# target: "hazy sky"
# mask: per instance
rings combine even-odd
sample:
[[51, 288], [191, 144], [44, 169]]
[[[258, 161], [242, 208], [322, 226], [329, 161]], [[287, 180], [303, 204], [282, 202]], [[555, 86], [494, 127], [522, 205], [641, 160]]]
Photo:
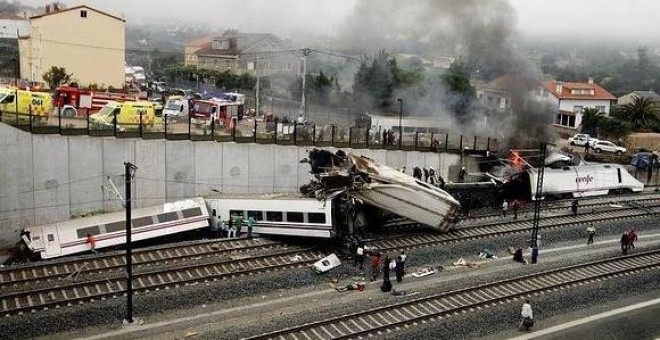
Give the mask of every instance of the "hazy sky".
[[[246, 32], [269, 31], [286, 36], [302, 30], [312, 33], [336, 33], [343, 20], [352, 12], [358, 0], [244, 0], [240, 1], [214, 0], [88, 0], [84, 3], [124, 16], [131, 22], [140, 20], [155, 21], [165, 21], [178, 18], [184, 21], [209, 23], [220, 28], [236, 28]], [[597, 36], [606, 37], [610, 34], [635, 38], [660, 35], [660, 29], [655, 23], [660, 12], [660, 0], [509, 0], [517, 12], [519, 28], [523, 34], [565, 34], [581, 36]], [[23, 0], [19, 2], [31, 5], [42, 5], [49, 1], [39, 0]], [[70, 6], [81, 4], [81, 0], [61, 1]], [[396, 1], [405, 7], [405, 2]], [[473, 0], [486, 2], [490, 0]]]

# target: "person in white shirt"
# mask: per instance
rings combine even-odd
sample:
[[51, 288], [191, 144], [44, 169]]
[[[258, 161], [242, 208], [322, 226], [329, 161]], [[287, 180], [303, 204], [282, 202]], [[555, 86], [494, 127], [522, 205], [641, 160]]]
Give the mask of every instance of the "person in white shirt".
[[523, 304], [521, 311], [521, 321], [519, 327], [520, 330], [529, 330], [529, 328], [533, 326], [534, 322], [533, 317], [533, 312], [529, 300], [525, 300], [527, 301]]
[[505, 200], [504, 199], [502, 206], [502, 213], [503, 217], [506, 217], [506, 215], [508, 208], [508, 202]]

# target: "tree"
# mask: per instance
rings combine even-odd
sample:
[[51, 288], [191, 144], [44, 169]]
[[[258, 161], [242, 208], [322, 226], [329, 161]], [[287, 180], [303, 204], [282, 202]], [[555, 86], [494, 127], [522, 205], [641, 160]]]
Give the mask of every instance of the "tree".
[[633, 130], [647, 129], [657, 124], [658, 119], [658, 110], [650, 98], [640, 97], [635, 97], [633, 101], [624, 105], [619, 108], [619, 115], [623, 118], [632, 123]]
[[582, 123], [582, 132], [597, 137], [597, 131], [600, 123], [604, 117], [604, 113], [600, 112], [597, 108], [585, 108], [583, 112]]
[[53, 90], [59, 86], [67, 83], [72, 80], [72, 74], [68, 74], [64, 67], [51, 66], [50, 69], [43, 74], [43, 78], [47, 83], [50, 89]]
[[446, 104], [449, 110], [454, 113], [459, 120], [462, 120], [466, 116], [476, 97], [476, 90], [471, 84], [468, 69], [466, 65], [459, 61], [452, 63], [448, 70], [441, 76], [441, 80], [444, 85], [447, 96]]

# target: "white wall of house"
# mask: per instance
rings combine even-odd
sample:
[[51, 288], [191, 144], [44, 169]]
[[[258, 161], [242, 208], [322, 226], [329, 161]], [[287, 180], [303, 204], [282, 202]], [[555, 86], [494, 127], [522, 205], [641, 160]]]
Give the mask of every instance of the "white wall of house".
[[559, 110], [564, 111], [576, 111], [575, 108], [580, 106], [582, 109], [587, 108], [600, 108], [602, 112], [604, 112], [607, 117], [610, 111], [610, 100], [576, 100], [570, 99], [572, 100], [561, 100], [559, 104]]

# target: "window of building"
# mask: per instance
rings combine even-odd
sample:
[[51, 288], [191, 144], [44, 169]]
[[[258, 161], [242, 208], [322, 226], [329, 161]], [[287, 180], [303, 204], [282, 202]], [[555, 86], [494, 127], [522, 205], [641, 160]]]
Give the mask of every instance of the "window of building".
[[254, 62], [248, 62], [247, 65], [247, 69], [249, 70], [253, 70], [255, 69], [255, 65]]
[[225, 60], [225, 68], [229, 68], [231, 67], [231, 63], [228, 59], [226, 62]]
[[87, 18], [87, 11], [85, 10], [81, 10], [80, 13], [80, 17], [83, 18]]
[[573, 112], [576, 113], [581, 113], [583, 110], [583, 106], [574, 106]]
[[595, 106], [595, 109], [599, 111], [597, 112], [603, 113], [605, 112], [605, 108], [607, 108], [603, 105], [604, 106]]

